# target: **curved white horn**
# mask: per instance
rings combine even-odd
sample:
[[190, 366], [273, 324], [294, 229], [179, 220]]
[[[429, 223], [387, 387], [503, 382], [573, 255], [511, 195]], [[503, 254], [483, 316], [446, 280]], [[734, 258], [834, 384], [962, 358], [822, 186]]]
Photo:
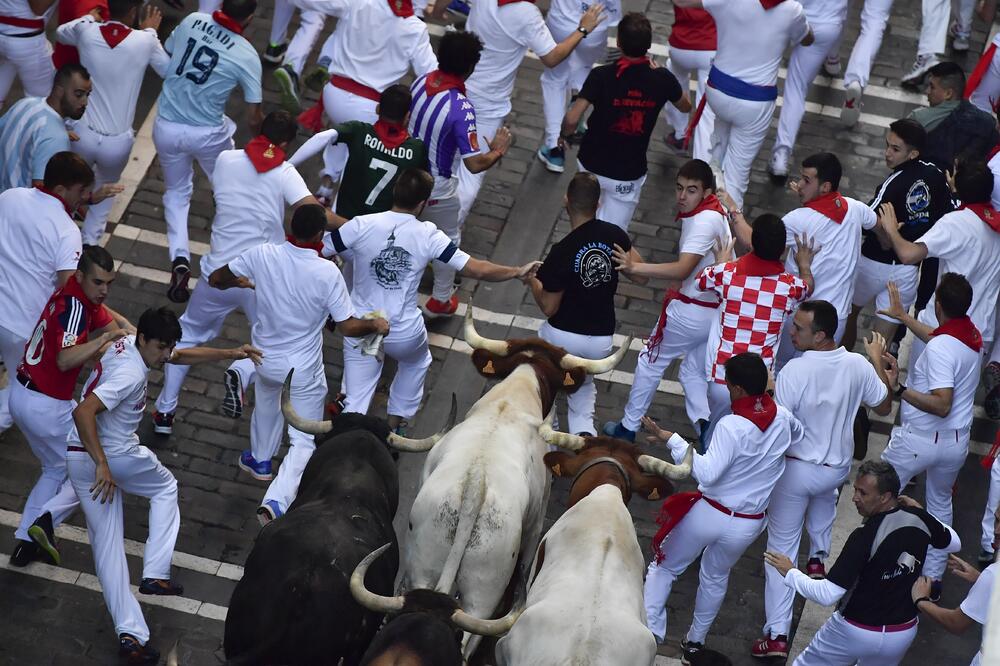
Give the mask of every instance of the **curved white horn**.
[[551, 445], [574, 452], [578, 452], [584, 448], [586, 441], [584, 437], [554, 430], [552, 427], [552, 411], [549, 415], [539, 426], [538, 432], [545, 442]]
[[328, 420], [323, 421], [307, 419], [300, 417], [295, 410], [290, 401], [290, 386], [294, 371], [294, 367], [289, 371], [284, 382], [281, 395], [281, 408], [283, 416], [290, 426], [302, 432], [309, 434], [324, 434], [332, 431], [332, 422]]
[[467, 632], [483, 636], [500, 636], [509, 632], [521, 613], [521, 609], [513, 610], [502, 618], [490, 620], [476, 618], [466, 613], [462, 609], [458, 609], [453, 612], [451, 619], [456, 626]]
[[465, 342], [474, 349], [482, 349], [496, 354], [500, 356], [506, 356], [510, 350], [507, 341], [486, 338], [479, 335], [475, 329], [473, 314], [473, 308], [471, 300], [467, 306], [464, 324], [464, 332]]
[[629, 336], [621, 347], [611, 355], [602, 359], [587, 359], [567, 353], [561, 360], [560, 365], [562, 369], [571, 370], [578, 367], [583, 369], [590, 374], [601, 374], [609, 371], [615, 368], [623, 359], [625, 355], [629, 350], [633, 340], [633, 336]]
[[387, 442], [391, 447], [400, 451], [409, 452], [424, 452], [430, 450], [439, 440], [443, 438], [454, 425], [457, 417], [457, 398], [453, 392], [450, 414], [447, 422], [441, 430], [433, 435], [422, 439], [412, 439], [398, 435], [390, 431]]
[[678, 480], [690, 477], [692, 464], [694, 448], [689, 445], [687, 453], [681, 465], [675, 465], [658, 458], [646, 455], [640, 455], [637, 460], [638, 465], [643, 471], [661, 476], [663, 478], [673, 480]]
[[351, 575], [350, 584], [350, 590], [355, 600], [361, 605], [368, 609], [376, 612], [387, 613], [397, 612], [403, 608], [406, 599], [402, 596], [388, 597], [379, 595], [368, 590], [365, 585], [365, 576], [368, 569], [375, 560], [390, 547], [392, 543], [387, 543], [371, 553], [361, 560]]

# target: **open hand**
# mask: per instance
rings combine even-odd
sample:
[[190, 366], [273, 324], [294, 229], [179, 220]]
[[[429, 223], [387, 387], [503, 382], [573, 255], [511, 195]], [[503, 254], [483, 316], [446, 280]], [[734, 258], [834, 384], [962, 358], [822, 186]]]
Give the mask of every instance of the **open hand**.
[[101, 505], [113, 501], [116, 485], [111, 475], [108, 463], [105, 461], [96, 467], [95, 476], [95, 481], [90, 490], [94, 501], [100, 500]]
[[627, 273], [632, 271], [636, 263], [633, 259], [631, 252], [625, 250], [617, 243], [613, 245], [612, 258], [615, 264], [617, 270]]
[[890, 203], [883, 203], [878, 210], [878, 221], [881, 227], [889, 234], [898, 233], [898, 230], [901, 225], [898, 221], [895, 213], [894, 206]]
[[140, 29], [152, 28], [154, 30], [158, 30], [162, 20], [162, 12], [154, 5], [150, 4], [147, 5], [140, 24]]
[[727, 241], [723, 241], [722, 237], [717, 237], [713, 244], [713, 250], [715, 257], [715, 261], [719, 263], [725, 263], [731, 261], [733, 258], [735, 245], [736, 241], [734, 236]]
[[106, 184], [91, 193], [91, 203], [98, 203], [123, 191], [124, 190], [124, 186], [120, 184]]
[[505, 126], [501, 126], [496, 132], [493, 138], [489, 143], [490, 150], [504, 156], [512, 144], [512, 136], [509, 128]]
[[885, 309], [879, 310], [878, 313], [899, 321], [903, 319], [907, 312], [903, 307], [899, 290], [897, 285], [894, 281], [890, 281], [886, 284], [889, 296], [889, 306]]
[[819, 252], [822, 247], [815, 243], [815, 239], [804, 234], [795, 236], [796, 244], [796, 253], [795, 257], [797, 263], [807, 266], [811, 266], [813, 259]]
[[929, 597], [930, 595], [932, 582], [931, 578], [924, 576], [919, 576], [914, 582], [911, 588], [911, 599], [914, 601], [923, 597]]
[[675, 433], [663, 429], [659, 427], [655, 420], [647, 416], [641, 417], [641, 426], [644, 431], [650, 434], [647, 438], [647, 442], [653, 444], [666, 442]]
[[969, 582], [974, 583], [978, 580], [980, 573], [978, 569], [969, 563], [953, 554], [949, 554], [947, 568], [949, 572]]
[[599, 2], [591, 5], [583, 15], [580, 21], [579, 26], [591, 33], [600, 23], [606, 19], [606, 15], [604, 12], [605, 6]]
[[235, 360], [250, 359], [257, 366], [261, 365], [263, 356], [263, 352], [259, 349], [249, 344], [245, 344], [233, 350]]
[[784, 577], [791, 569], [795, 568], [794, 564], [786, 555], [769, 551], [765, 551], [764, 556], [765, 563], [773, 567]]

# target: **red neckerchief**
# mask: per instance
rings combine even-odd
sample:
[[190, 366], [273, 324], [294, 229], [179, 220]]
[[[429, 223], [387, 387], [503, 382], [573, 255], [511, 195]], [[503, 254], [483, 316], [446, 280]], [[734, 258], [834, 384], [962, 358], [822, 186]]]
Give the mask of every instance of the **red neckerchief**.
[[406, 141], [410, 136], [406, 127], [399, 123], [388, 121], [380, 118], [373, 126], [376, 134], [385, 147], [391, 151]]
[[760, 0], [760, 4], [764, 7], [765, 10], [769, 10], [782, 3], [785, 0]]
[[99, 305], [92, 302], [86, 295], [83, 290], [81, 285], [77, 281], [74, 273], [67, 281], [61, 291], [62, 294], [72, 296], [79, 300], [88, 311], [88, 315], [92, 315], [104, 307], [103, 304]]
[[389, 6], [394, 15], [403, 18], [414, 16], [414, 12], [412, 4], [412, 0], [388, 0]]
[[101, 24], [99, 28], [102, 35], [109, 47], [113, 49], [126, 38], [133, 31], [128, 27], [121, 23], [113, 21]]
[[763, 260], [751, 251], [736, 260], [735, 272], [738, 274], [761, 277], [777, 275], [784, 272], [784, 266], [780, 261], [774, 260]]
[[987, 155], [986, 160], [987, 163], [992, 160], [993, 157], [1000, 153], [1000, 143], [991, 149]]
[[54, 192], [48, 189], [42, 185], [37, 185], [36, 188], [37, 189], [45, 194], [50, 196], [58, 200], [62, 205], [67, 213], [68, 214], [72, 214], [72, 209], [68, 205], [66, 201], [60, 196]]
[[998, 431], [995, 437], [994, 442], [987, 455], [982, 458], [980, 463], [983, 469], [990, 472], [995, 461], [1000, 453], [1000, 431]]
[[537, 0], [498, 0], [498, 7], [501, 7], [505, 5], [523, 1], [533, 3]]
[[246, 144], [244, 151], [258, 173], [263, 173], [275, 168], [283, 163], [286, 156], [284, 150], [277, 145], [273, 144], [265, 135], [259, 135]]
[[777, 413], [777, 405], [770, 396], [765, 393], [758, 395], [750, 395], [733, 401], [731, 406], [733, 414], [743, 417], [750, 421], [764, 433], [775, 418]]
[[827, 194], [822, 195], [806, 203], [805, 207], [815, 210], [838, 224], [842, 223], [847, 213], [848, 209], [847, 202], [838, 191], [833, 191]]
[[428, 96], [432, 96], [441, 92], [452, 89], [455, 89], [464, 95], [466, 91], [464, 80], [458, 76], [451, 74], [445, 73], [439, 70], [435, 70], [428, 74], [425, 80], [425, 88]]
[[716, 212], [724, 216], [727, 214], [715, 194], [710, 194], [702, 199], [702, 200], [694, 209], [687, 213], [678, 212], [675, 219], [678, 220], [695, 216], [699, 213], [707, 210]]
[[659, 564], [665, 558], [662, 549], [662, 543], [670, 532], [684, 517], [703, 496], [700, 491], [688, 491], [690, 492], [675, 493], [665, 500], [656, 519], [656, 524], [661, 525], [652, 541], [653, 552], [655, 561]]
[[620, 78], [625, 70], [633, 66], [644, 65], [648, 66], [650, 62], [649, 56], [645, 56], [637, 58], [622, 56], [617, 61], [616, 78]]
[[317, 252], [318, 255], [322, 256], [322, 252], [324, 248], [324, 245], [322, 241], [312, 242], [306, 242], [300, 241], [290, 234], [286, 235], [286, 240], [294, 246], [305, 249], [311, 249]]
[[961, 342], [977, 353], [982, 349], [983, 341], [980, 332], [968, 316], [963, 316], [952, 319], [945, 323], [940, 325], [930, 333], [931, 336], [946, 335], [953, 337]]
[[993, 208], [990, 203], [974, 203], [972, 204], [963, 204], [959, 209], [968, 209], [972, 211], [985, 223], [994, 231], [1000, 233], [1000, 213]]
[[212, 17], [214, 21], [223, 27], [237, 34], [242, 35], [244, 27], [239, 22], [227, 15], [220, 10], [217, 10], [212, 13]]

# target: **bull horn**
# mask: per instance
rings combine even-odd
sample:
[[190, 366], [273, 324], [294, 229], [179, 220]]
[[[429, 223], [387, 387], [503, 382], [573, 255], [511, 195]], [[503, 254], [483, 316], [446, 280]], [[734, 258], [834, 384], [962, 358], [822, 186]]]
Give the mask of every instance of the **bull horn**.
[[331, 421], [327, 420], [313, 420], [300, 417], [295, 410], [290, 401], [290, 387], [294, 371], [294, 368], [289, 370], [284, 382], [281, 395], [281, 408], [283, 416], [290, 426], [304, 433], [315, 435], [329, 433], [332, 429], [333, 425]]
[[179, 637], [174, 643], [172, 647], [167, 656], [166, 660], [167, 666], [179, 666], [178, 653]]
[[464, 631], [482, 636], [500, 636], [509, 632], [521, 613], [521, 609], [513, 610], [502, 618], [490, 620], [476, 618], [466, 613], [461, 609], [456, 609], [450, 618], [455, 625]]
[[538, 429], [539, 434], [547, 444], [571, 451], [577, 452], [583, 449], [586, 443], [585, 437], [557, 431], [552, 428], [552, 418], [553, 410], [541, 424]]
[[674, 480], [678, 480], [686, 478], [690, 476], [691, 472], [694, 448], [689, 445], [687, 452], [682, 464], [678, 465], [671, 464], [661, 459], [646, 455], [640, 455], [637, 460], [638, 465], [643, 471], [654, 474], [666, 479]]
[[404, 605], [406, 599], [402, 596], [390, 597], [379, 595], [368, 590], [365, 585], [365, 576], [370, 565], [390, 547], [392, 543], [387, 543], [371, 553], [361, 560], [352, 573], [350, 581], [350, 590], [355, 600], [361, 605], [369, 610], [382, 613], [392, 613], [400, 611]]
[[509, 344], [505, 341], [486, 338], [479, 335], [475, 329], [473, 314], [473, 308], [471, 300], [466, 309], [464, 325], [464, 332], [465, 342], [474, 349], [482, 349], [501, 356], [506, 356], [509, 351]]
[[601, 359], [588, 359], [572, 355], [567, 353], [563, 357], [560, 362], [561, 369], [572, 370], [576, 368], [581, 368], [589, 374], [601, 374], [609, 371], [615, 368], [623, 359], [625, 355], [629, 350], [633, 340], [633, 336], [629, 336], [624, 343], [616, 352], [611, 355]]
[[438, 432], [428, 437], [421, 439], [412, 439], [395, 434], [397, 433], [390, 432], [386, 442], [393, 448], [400, 451], [409, 452], [425, 452], [429, 450], [441, 439], [447, 434], [455, 424], [457, 416], [457, 397], [453, 392], [452, 397], [451, 408], [448, 420], [444, 427]]

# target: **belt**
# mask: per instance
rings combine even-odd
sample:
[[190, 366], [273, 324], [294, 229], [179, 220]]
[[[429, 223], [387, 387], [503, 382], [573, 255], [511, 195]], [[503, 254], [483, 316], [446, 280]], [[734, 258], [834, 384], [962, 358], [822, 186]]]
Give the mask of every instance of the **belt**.
[[380, 102], [381, 93], [372, 88], [359, 83], [350, 78], [334, 74], [330, 78], [330, 84], [338, 88], [359, 96], [376, 102]]
[[722, 301], [713, 302], [697, 300], [675, 289], [671, 289], [667, 293], [662, 305], [661, 313], [654, 332], [647, 341], [644, 352], [652, 363], [656, 361], [659, 353], [658, 349], [662, 341], [665, 327], [667, 322], [667, 310], [670, 303], [676, 300], [686, 304], [695, 305], [709, 309], [717, 309]]
[[791, 455], [786, 454], [785, 457], [786, 459], [790, 459], [808, 463], [809, 464], [819, 465], [832, 468], [833, 466], [827, 463], [816, 463], [811, 461], [807, 461], [798, 457]]
[[845, 617], [844, 620], [853, 626], [869, 631], [884, 633], [889, 633], [905, 631], [915, 626], [919, 620], [915, 617], [909, 621], [901, 624], [887, 625], [868, 625], [854, 621]]
[[16, 376], [19, 383], [23, 386], [28, 389], [36, 392], [43, 393], [43, 391], [39, 388], [37, 384], [32, 381], [28, 376], [20, 372], [18, 372]]
[[713, 65], [710, 70], [708, 81], [708, 86], [716, 89], [734, 98], [762, 102], [775, 101], [777, 97], [777, 86], [762, 86], [748, 83], [736, 77], [726, 74]]
[[[45, 23], [44, 19], [39, 18], [33, 19], [29, 19], [14, 17], [0, 16], [0, 24], [29, 29], [44, 31]], [[19, 35], [7, 35], [10, 36], [21, 36]]]
[[761, 519], [766, 515], [763, 512], [755, 514], [748, 514], [736, 512], [730, 509], [724, 505], [712, 499], [703, 496], [702, 498], [710, 505], [721, 512], [734, 517], [755, 520]]
[[67, 447], [67, 451], [70, 452], [86, 452], [86, 449], [84, 447], [72, 445], [68, 445]]

